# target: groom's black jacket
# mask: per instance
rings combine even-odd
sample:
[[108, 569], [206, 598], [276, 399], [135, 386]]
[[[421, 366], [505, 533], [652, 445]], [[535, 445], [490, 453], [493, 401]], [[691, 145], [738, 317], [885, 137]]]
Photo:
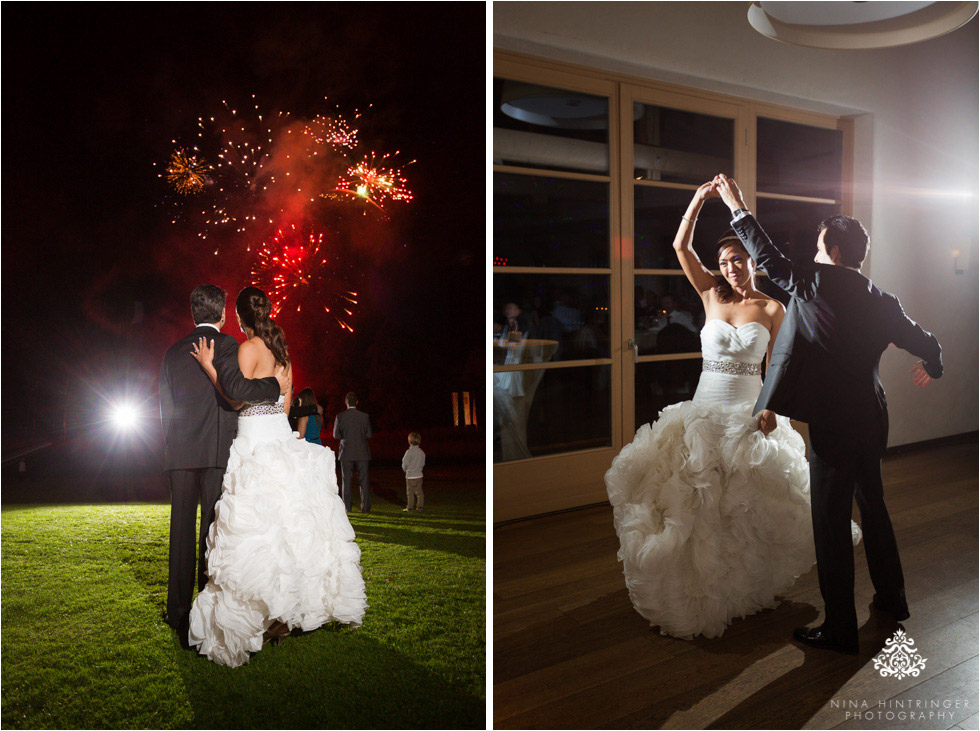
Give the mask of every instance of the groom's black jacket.
[[772, 282], [792, 296], [772, 351], [772, 359], [755, 410], [767, 409], [823, 429], [828, 429], [853, 438], [883, 453], [887, 443], [888, 420], [885, 393], [878, 374], [881, 353], [892, 343], [922, 359], [924, 368], [935, 379], [943, 373], [940, 345], [935, 337], [906, 316], [897, 297], [880, 289], [860, 273], [840, 266], [817, 264], [806, 266], [793, 263], [774, 246], [753, 215], [747, 215], [731, 224], [751, 256]]
[[238, 343], [233, 337], [206, 326], [198, 326], [189, 334], [169, 348], [163, 359], [160, 382], [161, 414], [166, 447], [164, 469], [170, 470], [226, 467], [232, 442], [237, 432], [237, 414], [217, 391], [201, 367], [191, 354], [193, 346], [201, 336], [215, 342], [214, 364], [222, 390], [231, 400], [255, 402], [277, 400], [281, 388], [274, 377], [252, 380], [246, 379], [239, 368], [237, 360]]

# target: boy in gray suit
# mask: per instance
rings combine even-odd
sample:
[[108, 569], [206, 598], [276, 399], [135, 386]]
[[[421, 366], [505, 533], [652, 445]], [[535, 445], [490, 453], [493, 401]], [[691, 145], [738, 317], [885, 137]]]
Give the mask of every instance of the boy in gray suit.
[[333, 436], [340, 441], [338, 456], [341, 465], [343, 498], [348, 512], [352, 510], [353, 472], [356, 466], [360, 485], [361, 513], [369, 513], [371, 508], [371, 495], [369, 485], [369, 464], [371, 457], [367, 440], [371, 438], [372, 434], [369, 416], [356, 408], [359, 399], [351, 392], [346, 395], [347, 409], [335, 417]]

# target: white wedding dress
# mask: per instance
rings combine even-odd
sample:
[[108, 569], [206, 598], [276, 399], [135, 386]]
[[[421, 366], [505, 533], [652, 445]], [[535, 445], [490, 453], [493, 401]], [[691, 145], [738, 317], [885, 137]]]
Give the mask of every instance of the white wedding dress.
[[237, 435], [233, 443], [219, 501], [207, 540], [208, 585], [195, 597], [190, 616], [189, 642], [215, 663], [235, 667], [248, 661], [250, 652], [261, 650], [264, 631], [276, 620], [308, 632], [332, 621], [359, 626], [367, 605], [364, 582], [360, 570], [360, 552], [337, 485], [334, 453], [328, 448], [295, 438], [288, 424], [281, 401], [247, 406], [239, 414]]
[[[765, 437], [751, 413], [762, 386], [758, 372], [769, 342], [769, 329], [757, 322], [736, 327], [716, 318], [706, 323], [700, 335], [705, 365], [693, 400], [666, 406], [655, 423], [643, 425], [615, 459], [605, 476], [629, 595], [636, 610], [662, 633], [684, 638], [720, 636], [732, 620], [776, 605], [776, 598], [815, 563], [810, 512], [809, 475], [803, 440], [785, 417], [777, 416], [777, 428]], [[861, 532], [852, 521], [852, 534], [856, 544]]]

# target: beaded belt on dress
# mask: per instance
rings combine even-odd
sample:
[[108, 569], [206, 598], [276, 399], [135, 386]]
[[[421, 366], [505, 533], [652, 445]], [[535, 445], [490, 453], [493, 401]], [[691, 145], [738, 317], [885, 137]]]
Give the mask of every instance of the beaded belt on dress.
[[275, 402], [262, 403], [249, 405], [239, 411], [239, 417], [266, 415], [281, 414], [285, 413], [283, 403]]
[[710, 372], [723, 373], [733, 375], [761, 375], [761, 363], [749, 364], [736, 361], [716, 361], [704, 359], [703, 362], [703, 372]]

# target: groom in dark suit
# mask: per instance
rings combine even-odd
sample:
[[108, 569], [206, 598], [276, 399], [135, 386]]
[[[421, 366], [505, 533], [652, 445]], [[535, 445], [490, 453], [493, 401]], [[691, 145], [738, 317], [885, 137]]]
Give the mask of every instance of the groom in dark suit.
[[859, 272], [868, 249], [868, 234], [857, 220], [844, 216], [832, 216], [818, 226], [818, 250], [813, 267], [791, 262], [772, 243], [754, 217], [745, 208], [740, 191], [734, 181], [721, 174], [714, 180], [718, 194], [733, 212], [732, 227], [757, 265], [791, 297], [755, 410], [768, 409], [809, 424], [812, 517], [819, 583], [826, 610], [823, 625], [794, 629], [794, 637], [804, 644], [851, 654], [858, 652], [857, 620], [854, 604], [854, 559], [850, 531], [852, 500], [857, 499], [870, 575], [876, 591], [872, 605], [900, 622], [909, 616], [897, 543], [884, 501], [880, 465], [887, 443], [888, 421], [885, 393], [878, 375], [880, 355], [891, 343], [922, 359], [911, 370], [915, 384], [922, 387], [943, 374], [941, 350], [936, 338], [906, 316], [896, 296], [881, 290]]
[[[275, 377], [247, 380], [239, 369], [237, 357], [238, 343], [232, 336], [219, 332], [225, 323], [226, 292], [213, 285], [207, 284], [195, 288], [191, 295], [191, 312], [196, 328], [168, 349], [163, 360], [160, 379], [161, 414], [166, 448], [164, 468], [168, 475], [172, 498], [167, 609], [167, 622], [177, 631], [181, 643], [186, 646], [196, 561], [198, 590], [203, 589], [207, 582], [205, 555], [207, 534], [212, 521], [232, 443], [237, 431], [237, 414], [217, 390], [190, 352], [201, 336], [214, 341], [214, 364], [222, 392], [231, 400], [255, 402], [274, 400], [286, 389], [287, 380], [281, 368]], [[194, 531], [198, 500], [201, 505], [200, 531]]]
[[354, 392], [349, 392], [345, 398], [347, 409], [335, 417], [333, 436], [340, 441], [338, 455], [341, 466], [343, 499], [348, 513], [352, 508], [353, 471], [356, 466], [360, 485], [360, 509], [363, 514], [371, 511], [371, 496], [369, 484], [369, 467], [371, 456], [368, 440], [372, 435], [369, 415], [357, 409], [358, 400]]

